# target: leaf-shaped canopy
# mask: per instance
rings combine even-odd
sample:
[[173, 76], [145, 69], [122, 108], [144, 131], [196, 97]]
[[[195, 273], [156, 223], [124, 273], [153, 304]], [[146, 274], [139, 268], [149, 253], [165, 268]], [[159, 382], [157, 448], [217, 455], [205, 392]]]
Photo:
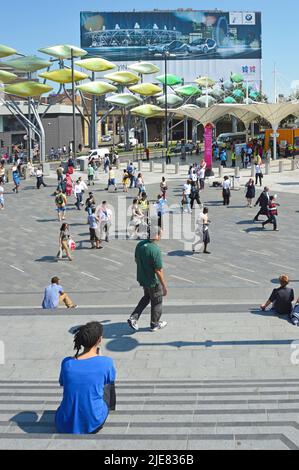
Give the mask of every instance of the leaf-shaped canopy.
[[243, 75], [242, 75], [238, 73], [233, 73], [230, 78], [231, 78], [231, 81], [235, 83], [241, 83], [245, 80], [244, 79]]
[[76, 46], [65, 44], [60, 44], [62, 45], [57, 45], [39, 49], [39, 52], [61, 59], [70, 59], [73, 51], [73, 56], [76, 57], [81, 57], [87, 55], [87, 52], [83, 49], [80, 48]]
[[0, 44], [0, 58], [7, 57], [16, 53], [18, 52], [14, 49], [10, 47]]
[[149, 104], [145, 104], [145, 105], [138, 106], [132, 109], [131, 112], [133, 114], [146, 118], [152, 117], [157, 115], [164, 111], [160, 107], [153, 105]]
[[106, 98], [105, 101], [116, 106], [123, 107], [135, 106], [139, 104], [142, 100], [140, 98], [132, 94], [126, 93], [120, 93], [118, 94], [114, 94]]
[[4, 62], [3, 60], [2, 64], [3, 64], [20, 71], [32, 72], [40, 70], [49, 67], [51, 64], [51, 62], [45, 60], [37, 57], [35, 56], [27, 56], [23, 57], [19, 57], [8, 60]]
[[5, 84], [10, 83], [16, 80], [18, 77], [16, 74], [3, 70], [0, 69], [0, 83], [4, 83]]
[[111, 73], [104, 76], [104, 78], [105, 78], [113, 82], [124, 85], [128, 85], [135, 84], [139, 82], [139, 77], [131, 72], [125, 71], [119, 71], [117, 72]]
[[92, 82], [85, 83], [77, 86], [76, 88], [81, 91], [84, 92], [94, 95], [98, 95], [99, 96], [110, 92], [114, 92], [118, 89], [113, 85], [103, 81], [90, 81]]
[[[179, 96], [175, 94], [167, 94], [167, 106], [178, 106], [182, 104], [184, 100]], [[163, 106], [165, 105], [165, 95], [158, 97], [157, 100], [158, 103]]]
[[116, 65], [109, 61], [105, 59], [101, 58], [95, 58], [97, 57], [93, 58], [83, 59], [75, 62], [76, 65], [88, 70], [95, 72], [101, 72], [105, 71], [110, 70], [116, 67]]
[[167, 86], [172, 86], [177, 85], [182, 83], [182, 78], [179, 77], [173, 74], [165, 74], [167, 75], [162, 75], [154, 78], [157, 80], [164, 85], [166, 81]]
[[199, 95], [201, 94], [201, 90], [197, 87], [192, 85], [186, 85], [179, 87], [175, 88], [174, 92], [182, 96], [188, 96], [186, 97]]
[[236, 100], [231, 96], [229, 96], [224, 99], [224, 103], [228, 104], [232, 104], [236, 103]]
[[[70, 69], [59, 69], [57, 70], [44, 72], [40, 74], [39, 73], [39, 77], [59, 83], [64, 83], [62, 84], [71, 83], [72, 81], [72, 70]], [[77, 82], [85, 79], [88, 78], [88, 75], [84, 73], [74, 70], [74, 81]]]
[[216, 100], [212, 96], [208, 95], [206, 96], [204, 95], [196, 99], [197, 104], [202, 107], [205, 107], [208, 102], [208, 106], [215, 104]]
[[129, 87], [129, 90], [135, 93], [146, 96], [150, 96], [155, 95], [162, 92], [162, 89], [158, 86], [154, 84], [150, 83], [142, 83], [140, 84], [139, 84]]
[[237, 98], [243, 98], [244, 96], [244, 95], [243, 91], [239, 89], [235, 89], [233, 92], [233, 96]]
[[36, 97], [49, 92], [53, 90], [51, 86], [32, 81], [28, 81], [24, 82], [21, 82], [5, 86], [4, 91], [9, 94], [15, 95], [21, 97]]
[[216, 83], [215, 80], [212, 79], [206, 76], [204, 76], [196, 79], [193, 81], [202, 87], [208, 87], [212, 86]]
[[159, 72], [160, 70], [156, 65], [149, 62], [138, 62], [134, 64], [128, 66], [128, 69], [141, 74], [150, 74]]

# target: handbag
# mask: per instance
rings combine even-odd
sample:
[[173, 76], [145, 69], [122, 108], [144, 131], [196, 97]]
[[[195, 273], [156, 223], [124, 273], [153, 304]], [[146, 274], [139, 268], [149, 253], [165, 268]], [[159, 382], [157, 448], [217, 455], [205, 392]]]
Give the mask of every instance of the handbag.
[[70, 247], [71, 251], [74, 251], [76, 248], [76, 244], [74, 240], [70, 238], [68, 241], [69, 249]]

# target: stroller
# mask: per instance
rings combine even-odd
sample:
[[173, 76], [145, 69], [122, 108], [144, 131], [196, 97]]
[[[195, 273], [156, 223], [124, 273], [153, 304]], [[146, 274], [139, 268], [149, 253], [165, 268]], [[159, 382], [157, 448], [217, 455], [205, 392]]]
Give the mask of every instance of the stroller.
[[299, 303], [295, 305], [290, 315], [290, 319], [292, 323], [296, 326], [299, 326]]

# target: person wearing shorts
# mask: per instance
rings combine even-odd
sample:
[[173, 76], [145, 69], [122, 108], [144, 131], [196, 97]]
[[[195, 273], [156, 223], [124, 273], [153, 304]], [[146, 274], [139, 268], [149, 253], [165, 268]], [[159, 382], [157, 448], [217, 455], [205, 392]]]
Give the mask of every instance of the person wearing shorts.
[[91, 210], [91, 214], [88, 215], [88, 220], [90, 235], [91, 248], [93, 249], [97, 248], [98, 249], [103, 248], [100, 246], [101, 242], [97, 235], [96, 236], [96, 231], [98, 227], [98, 222], [101, 220], [95, 215], [96, 209], [97, 208], [92, 208]]

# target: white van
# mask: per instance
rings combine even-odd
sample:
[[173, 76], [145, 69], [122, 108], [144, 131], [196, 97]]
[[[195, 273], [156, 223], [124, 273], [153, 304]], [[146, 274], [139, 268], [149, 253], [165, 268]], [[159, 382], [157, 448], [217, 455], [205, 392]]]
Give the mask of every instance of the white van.
[[222, 144], [231, 144], [231, 143], [235, 144], [237, 143], [242, 144], [246, 143], [246, 136], [247, 136], [246, 132], [237, 132], [235, 133], [223, 133], [218, 136], [216, 140], [217, 143], [220, 148], [224, 145]]
[[80, 161], [85, 160], [90, 160], [88, 159], [93, 158], [96, 160], [102, 160], [105, 156], [106, 155], [110, 153], [110, 152], [109, 148], [105, 148], [104, 147], [96, 149], [95, 149], [91, 151], [89, 155], [77, 157], [76, 160]]

